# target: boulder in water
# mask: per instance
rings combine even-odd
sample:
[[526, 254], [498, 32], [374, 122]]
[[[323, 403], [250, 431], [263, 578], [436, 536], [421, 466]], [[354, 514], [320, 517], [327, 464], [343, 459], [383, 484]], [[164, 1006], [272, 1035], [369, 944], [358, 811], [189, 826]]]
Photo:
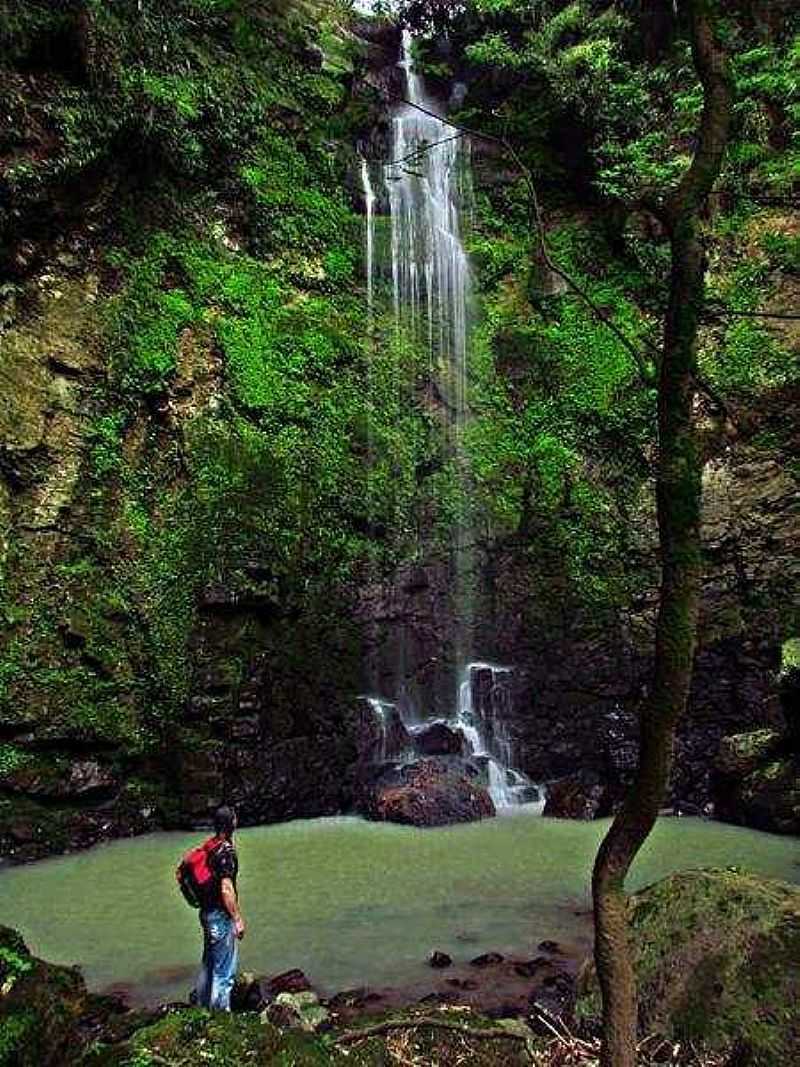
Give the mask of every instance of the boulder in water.
[[500, 964], [504, 961], [504, 957], [500, 954], [496, 952], [488, 952], [471, 959], [470, 964], [475, 967], [483, 968]]
[[430, 758], [404, 767], [391, 778], [378, 780], [362, 799], [361, 812], [373, 820], [394, 822], [421, 827], [432, 827], [479, 820], [496, 815], [494, 805], [487, 789], [468, 774], [461, 759]]

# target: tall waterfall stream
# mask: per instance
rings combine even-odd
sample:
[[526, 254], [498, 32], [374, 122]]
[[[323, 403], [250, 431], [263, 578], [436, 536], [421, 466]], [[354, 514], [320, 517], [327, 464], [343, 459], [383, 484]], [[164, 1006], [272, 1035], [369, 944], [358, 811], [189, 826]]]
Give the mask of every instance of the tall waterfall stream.
[[[376, 257], [375, 223], [379, 194], [375, 188], [382, 188], [391, 223], [390, 267], [395, 326], [428, 352], [428, 372], [444, 399], [443, 429], [447, 451], [464, 489], [468, 491], [469, 469], [462, 438], [468, 419], [468, 361], [472, 280], [468, 256], [461, 237], [461, 222], [471, 194], [470, 142], [439, 117], [440, 105], [428, 96], [413, 63], [411, 34], [403, 30], [400, 65], [404, 72], [407, 100], [392, 115], [390, 156], [376, 184], [366, 159], [362, 160], [361, 176], [366, 212], [365, 259], [369, 321], [372, 326], [377, 272], [381, 265]], [[543, 805], [543, 791], [513, 767], [514, 751], [505, 718], [511, 709], [508, 684], [512, 668], [475, 660], [471, 644], [474, 610], [472, 589], [476, 565], [473, 533], [465, 516], [454, 520], [451, 533], [454, 614], [456, 622], [454, 642], [459, 674], [449, 724], [462, 732], [474, 755], [486, 757], [489, 790], [497, 810], [523, 803], [538, 813]], [[425, 713], [407, 706], [399, 693], [394, 700], [373, 694], [369, 699], [382, 730], [388, 723], [387, 709], [395, 709], [411, 732], [426, 723]], [[490, 672], [492, 681], [489, 693], [482, 698], [476, 694], [476, 676]]]

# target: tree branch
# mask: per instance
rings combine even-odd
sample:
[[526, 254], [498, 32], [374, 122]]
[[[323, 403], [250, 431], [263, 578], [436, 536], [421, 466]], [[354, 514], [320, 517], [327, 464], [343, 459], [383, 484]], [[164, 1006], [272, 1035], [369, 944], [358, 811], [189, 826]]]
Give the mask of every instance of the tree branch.
[[530, 1037], [510, 1030], [477, 1028], [430, 1017], [421, 1017], [414, 1020], [406, 1020], [388, 1021], [353, 1030], [344, 1031], [333, 1040], [335, 1045], [349, 1045], [370, 1037], [379, 1036], [398, 1030], [415, 1030], [423, 1027], [457, 1033], [462, 1036], [480, 1040], [508, 1040], [522, 1043], [529, 1057], [533, 1060], [536, 1051]]

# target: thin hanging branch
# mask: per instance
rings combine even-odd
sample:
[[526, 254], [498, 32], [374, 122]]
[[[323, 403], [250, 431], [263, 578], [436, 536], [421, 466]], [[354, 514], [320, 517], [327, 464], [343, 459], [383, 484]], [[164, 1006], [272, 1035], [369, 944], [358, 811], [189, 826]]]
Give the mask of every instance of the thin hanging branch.
[[394, 160], [384, 161], [381, 166], [387, 167], [398, 166], [410, 161], [415, 161], [421, 159], [424, 154], [431, 150], [444, 144], [459, 140], [465, 136], [465, 132], [459, 132], [453, 135], [437, 141], [428, 143], [420, 146], [407, 155]]

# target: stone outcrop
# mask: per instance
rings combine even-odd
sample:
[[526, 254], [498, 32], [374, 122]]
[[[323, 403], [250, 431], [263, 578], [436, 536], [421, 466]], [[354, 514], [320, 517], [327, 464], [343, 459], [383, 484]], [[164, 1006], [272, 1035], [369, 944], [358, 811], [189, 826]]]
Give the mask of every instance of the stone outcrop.
[[413, 732], [413, 745], [416, 752], [422, 756], [446, 756], [450, 755], [461, 756], [467, 754], [468, 744], [461, 730], [452, 728], [446, 722], [436, 721]]
[[778, 689], [786, 726], [779, 729], [764, 729], [722, 738], [713, 768], [712, 787], [717, 817], [731, 822], [773, 832], [800, 834], [800, 739], [798, 735], [800, 680], [800, 666], [791, 661], [781, 672]]
[[50, 964], [31, 955], [22, 938], [13, 930], [0, 926], [0, 1061], [18, 1067], [58, 1067], [77, 1062], [98, 1030], [124, 1011], [124, 1005], [114, 998], [89, 995], [79, 969]]
[[764, 729], [723, 738], [715, 761], [712, 785], [716, 815], [723, 820], [763, 830], [781, 833], [800, 834], [800, 758], [792, 736], [786, 731]]

